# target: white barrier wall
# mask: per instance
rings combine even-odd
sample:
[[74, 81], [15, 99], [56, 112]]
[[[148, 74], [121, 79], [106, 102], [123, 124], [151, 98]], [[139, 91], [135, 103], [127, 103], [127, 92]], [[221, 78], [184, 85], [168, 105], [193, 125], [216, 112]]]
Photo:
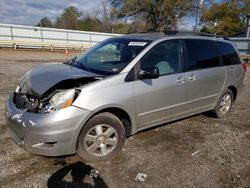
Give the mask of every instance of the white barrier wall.
[[236, 47], [242, 55], [250, 55], [250, 38], [244, 38], [246, 37], [242, 38], [244, 37], [240, 38], [230, 38], [230, 40], [234, 43]]
[[50, 45], [56, 47], [56, 46], [65, 47], [75, 46], [75, 47], [79, 46], [79, 48], [84, 45], [90, 46], [108, 38], [119, 36], [121, 35], [117, 34], [109, 33], [93, 32], [81, 31], [61, 29], [47, 28], [31, 26], [16, 25], [8, 24], [0, 24], [0, 42], [1, 46], [7, 45], [11, 45], [11, 40], [15, 44], [21, 46], [28, 46], [30, 42], [30, 47], [34, 46], [39, 47], [44, 47], [44, 45]]

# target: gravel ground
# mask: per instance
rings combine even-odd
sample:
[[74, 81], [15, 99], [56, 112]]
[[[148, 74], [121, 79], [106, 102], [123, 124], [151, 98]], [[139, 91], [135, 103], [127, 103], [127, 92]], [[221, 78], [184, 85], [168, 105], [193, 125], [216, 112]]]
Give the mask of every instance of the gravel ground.
[[[245, 90], [235, 104], [229, 115], [224, 119], [216, 119], [203, 114], [191, 117], [142, 132], [127, 139], [123, 151], [115, 159], [104, 162], [98, 163], [87, 163], [81, 160], [76, 156], [71, 156], [64, 158], [52, 158], [39, 156], [27, 153], [16, 145], [11, 140], [5, 124], [5, 104], [9, 93], [13, 91], [22, 75], [34, 65], [47, 62], [62, 61], [66, 58], [63, 53], [44, 51], [34, 51], [8, 50], [0, 49], [0, 165], [0, 187], [84, 187], [168, 187], [250, 187], [250, 77], [250, 71], [248, 71], [245, 80]], [[148, 174], [144, 182], [136, 181], [135, 178], [139, 172]], [[92, 178], [88, 175], [92, 169], [98, 170], [99, 174], [98, 178]], [[81, 52], [71, 52], [69, 56], [75, 56]]]

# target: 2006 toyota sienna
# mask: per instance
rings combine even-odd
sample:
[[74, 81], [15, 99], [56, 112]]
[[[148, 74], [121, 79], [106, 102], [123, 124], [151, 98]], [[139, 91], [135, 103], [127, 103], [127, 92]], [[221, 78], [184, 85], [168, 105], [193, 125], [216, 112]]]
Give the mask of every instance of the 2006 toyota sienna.
[[32, 153], [47, 156], [57, 156], [73, 154], [77, 153], [83, 160], [94, 161], [103, 160], [111, 158], [121, 150], [127, 137], [148, 128], [207, 111], [212, 111], [217, 117], [222, 118], [227, 114], [241, 90], [246, 69], [245, 65], [241, 64], [241, 60], [235, 47], [227, 39], [199, 34], [182, 34], [177, 32], [168, 34], [161, 33], [133, 34], [108, 39], [96, 45], [78, 57], [72, 59], [66, 63], [53, 63], [38, 65], [24, 75], [21, 79], [16, 89], [10, 96], [7, 102], [7, 123], [10, 129], [11, 136], [16, 143]]

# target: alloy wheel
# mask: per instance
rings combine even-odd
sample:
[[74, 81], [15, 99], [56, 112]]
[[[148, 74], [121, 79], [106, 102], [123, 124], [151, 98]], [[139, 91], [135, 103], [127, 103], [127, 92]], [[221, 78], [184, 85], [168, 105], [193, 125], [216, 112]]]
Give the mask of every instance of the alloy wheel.
[[87, 152], [91, 154], [91, 155], [100, 156], [104, 156], [111, 152], [116, 146], [118, 142], [117, 138], [118, 138], [116, 130], [112, 127], [108, 125], [104, 124], [98, 124], [91, 129], [89, 130], [84, 139], [84, 142]]
[[222, 98], [220, 104], [220, 111], [222, 114], [226, 114], [229, 110], [231, 106], [232, 100], [232, 99], [231, 95], [227, 94], [225, 94]]

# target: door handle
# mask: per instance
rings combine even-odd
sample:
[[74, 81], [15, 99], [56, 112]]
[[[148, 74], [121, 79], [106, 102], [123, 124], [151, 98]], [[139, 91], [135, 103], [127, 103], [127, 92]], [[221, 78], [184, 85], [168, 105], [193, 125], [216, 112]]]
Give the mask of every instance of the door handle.
[[188, 78], [188, 80], [196, 80], [197, 78], [197, 76], [192, 74], [192, 76], [191, 74]]
[[184, 83], [185, 82], [185, 78], [181, 77], [178, 77], [177, 82], [178, 83]]

